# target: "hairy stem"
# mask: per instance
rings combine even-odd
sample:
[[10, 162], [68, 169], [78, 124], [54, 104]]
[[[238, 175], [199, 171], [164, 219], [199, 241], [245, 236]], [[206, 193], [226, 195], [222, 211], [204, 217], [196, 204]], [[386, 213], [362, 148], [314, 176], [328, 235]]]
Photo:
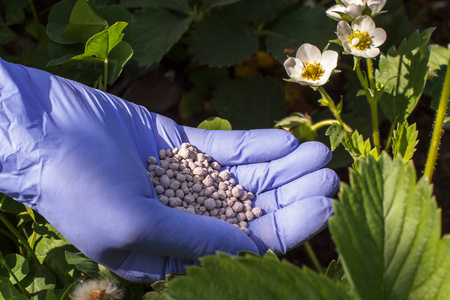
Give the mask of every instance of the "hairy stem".
[[443, 125], [450, 95], [450, 60], [449, 58], [444, 84], [434, 125], [434, 128], [431, 141], [427, 159], [424, 172], [424, 177], [430, 182], [431, 182], [435, 165], [437, 158], [443, 127]]

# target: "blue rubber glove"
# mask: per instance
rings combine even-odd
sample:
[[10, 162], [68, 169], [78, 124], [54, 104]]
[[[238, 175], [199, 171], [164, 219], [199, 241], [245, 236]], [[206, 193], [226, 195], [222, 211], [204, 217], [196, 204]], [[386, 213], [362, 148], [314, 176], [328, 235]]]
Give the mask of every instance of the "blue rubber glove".
[[[340, 181], [333, 171], [323, 168], [330, 160], [331, 154], [328, 148], [317, 142], [298, 144], [295, 138], [286, 131], [272, 129], [245, 131], [209, 131], [180, 126], [168, 118], [149, 112], [144, 108], [87, 86], [34, 69], [0, 60], [0, 191], [36, 210], [84, 254], [130, 281], [146, 283], [165, 278], [165, 274], [184, 271], [184, 266], [195, 263], [199, 257], [221, 251], [233, 254], [243, 250], [263, 254], [269, 249], [281, 254], [297, 246], [323, 228], [332, 212], [331, 197], [336, 191]], [[250, 236], [246, 235], [234, 226], [218, 219], [175, 210], [160, 203], [147, 172], [147, 156], [157, 156], [159, 149], [179, 148], [182, 142], [189, 142], [210, 155], [235, 176], [237, 182], [256, 195], [253, 201], [265, 211], [265, 215], [249, 223]]]

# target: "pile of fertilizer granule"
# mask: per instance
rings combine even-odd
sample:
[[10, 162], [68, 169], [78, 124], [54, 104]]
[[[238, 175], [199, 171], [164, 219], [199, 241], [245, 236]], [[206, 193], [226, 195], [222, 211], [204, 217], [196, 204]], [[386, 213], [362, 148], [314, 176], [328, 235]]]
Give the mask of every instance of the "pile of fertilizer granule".
[[252, 207], [252, 201], [254, 194], [245, 190], [241, 185], [237, 184], [228, 170], [220, 171], [221, 167], [219, 163], [215, 161], [207, 154], [199, 152], [196, 148], [188, 143], [183, 143], [179, 149], [177, 148], [159, 151], [160, 166], [158, 166], [156, 157], [148, 157], [150, 176], [161, 203], [179, 210], [183, 211], [217, 218], [232, 224], [248, 234], [247, 222], [263, 215], [260, 207]]

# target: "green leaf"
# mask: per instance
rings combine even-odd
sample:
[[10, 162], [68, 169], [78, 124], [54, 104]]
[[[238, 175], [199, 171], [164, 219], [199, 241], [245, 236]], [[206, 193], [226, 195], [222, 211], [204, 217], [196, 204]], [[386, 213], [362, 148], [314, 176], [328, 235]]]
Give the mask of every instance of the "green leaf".
[[[441, 66], [441, 68], [437, 70], [435, 78], [434, 76], [431, 81], [432, 85], [431, 91], [430, 93], [432, 98], [431, 107], [433, 109], [437, 111], [438, 110], [442, 92], [444, 87], [445, 78], [448, 66], [444, 65], [445, 66]], [[447, 106], [447, 116], [449, 116], [450, 110], [450, 106]]]
[[0, 264], [0, 276], [3, 277], [9, 278], [12, 284], [16, 284], [17, 282], [14, 276], [20, 281], [25, 278], [29, 271], [29, 266], [26, 258], [18, 254], [14, 253], [10, 253], [4, 257], [5, 262], [11, 271], [14, 275], [10, 274], [8, 270], [4, 266]]
[[194, 70], [189, 74], [189, 80], [195, 85], [192, 89], [184, 94], [178, 106], [180, 117], [185, 120], [187, 120], [191, 118], [193, 114], [202, 112], [204, 109], [204, 103], [210, 96], [217, 87], [219, 85], [225, 81], [229, 80], [229, 75], [227, 69], [223, 68], [215, 68], [201, 67]]
[[25, 16], [25, 15], [22, 9], [19, 5], [15, 4], [11, 4], [6, 7], [5, 14], [5, 21], [6, 25], [11, 25], [20, 23], [24, 20]]
[[54, 290], [47, 290], [46, 296], [45, 300], [58, 300], [58, 298], [54, 292], [52, 291]]
[[218, 87], [217, 91], [213, 100], [213, 105], [220, 117], [227, 119], [232, 124], [234, 129], [270, 128], [274, 125], [276, 120], [283, 118], [286, 114], [287, 105], [284, 99], [284, 94], [279, 84], [270, 78], [254, 77], [256, 78], [244, 78], [227, 81]]
[[430, 70], [430, 74], [435, 75], [438, 70], [447, 65], [450, 58], [450, 43], [448, 47], [448, 48], [438, 45], [431, 45], [430, 48], [430, 57], [428, 65], [429, 65]]
[[273, 27], [268, 29], [266, 44], [268, 52], [280, 61], [284, 61], [287, 57], [284, 50], [291, 48], [297, 49], [304, 43], [311, 43], [321, 49], [325, 47], [329, 40], [335, 38], [334, 32], [336, 31], [336, 23], [326, 16], [324, 7], [301, 7], [296, 10], [290, 12], [282, 17], [274, 23]]
[[53, 290], [56, 285], [56, 279], [54, 275], [50, 269], [42, 265], [30, 265], [30, 271], [26, 278], [22, 282], [22, 283], [27, 291], [32, 296], [37, 296], [41, 298], [46, 294], [45, 290]]
[[68, 263], [75, 266], [77, 269], [92, 278], [97, 279], [99, 278], [99, 265], [95, 262], [86, 257], [80, 253], [74, 253], [67, 251], [65, 251], [65, 258], [67, 262]]
[[161, 8], [175, 11], [179, 13], [187, 13], [192, 10], [189, 5], [190, 1], [186, 0], [121, 0], [120, 3], [121, 6], [132, 8], [141, 7], [157, 7]]
[[14, 39], [15, 35], [15, 34], [9, 27], [3, 26], [5, 27], [0, 27], [0, 45], [5, 45], [9, 43]]
[[217, 117], [212, 117], [205, 120], [198, 125], [198, 128], [202, 129], [211, 130], [232, 130], [232, 126], [228, 120]]
[[312, 123], [310, 118], [303, 114], [299, 113], [294, 113], [287, 117], [286, 117], [279, 121], [274, 125], [274, 128], [279, 128], [287, 130], [293, 134], [297, 138], [299, 142], [311, 141], [316, 139], [317, 134], [312, 128]]
[[4, 211], [10, 213], [17, 214], [26, 211], [25, 206], [21, 203], [17, 201], [14, 200], [6, 195], [2, 194], [0, 194], [0, 211]]
[[40, 225], [33, 223], [33, 230], [38, 234], [34, 249], [35, 253], [41, 263], [52, 271], [56, 275], [57, 281], [56, 280], [57, 286], [61, 288], [72, 282], [74, 277], [78, 276], [79, 272], [75, 270], [74, 266], [68, 264], [65, 259], [65, 251], [76, 252], [78, 251], [52, 226], [48, 223]]
[[8, 279], [9, 278], [0, 278], [0, 297], [1, 299], [5, 299], [12, 300], [12, 299], [17, 300], [27, 300], [29, 299], [22, 294], [21, 294]]
[[137, 61], [140, 66], [149, 66], [159, 62], [162, 58], [181, 37], [187, 30], [191, 22], [191, 18], [179, 16], [165, 10], [151, 7], [141, 10], [134, 14], [134, 22], [131, 35], [132, 35], [130, 43], [134, 51], [134, 55], [133, 59]]
[[65, 251], [65, 258], [68, 263], [75, 266], [78, 270], [92, 278], [97, 279], [103, 279], [114, 280], [115, 276], [105, 267], [97, 263], [86, 257], [81, 253], [74, 253], [69, 251]]
[[177, 299], [302, 299], [347, 299], [342, 287], [323, 275], [319, 275], [307, 268], [302, 269], [286, 261], [280, 262], [272, 258], [248, 256], [244, 257], [234, 257], [219, 253], [218, 256], [209, 256], [201, 259], [201, 266], [192, 266], [187, 268], [187, 276], [181, 277], [169, 282], [170, 294]]
[[346, 131], [338, 124], [334, 124], [329, 127], [325, 133], [325, 135], [330, 137], [330, 142], [332, 152], [333, 151], [339, 146], [345, 137], [346, 133]]
[[251, 22], [257, 26], [261, 26], [273, 20], [278, 17], [281, 12], [289, 5], [296, 2], [295, 0], [266, 0], [263, 2], [259, 0], [248, 0], [239, 2], [234, 6], [234, 10], [243, 18]]
[[133, 50], [129, 44], [125, 41], [121, 41], [109, 54], [108, 61], [108, 84], [111, 85], [115, 82], [120, 75], [125, 65], [133, 55]]
[[403, 40], [398, 50], [394, 46], [388, 49], [387, 56], [381, 56], [379, 64], [379, 71], [376, 76], [378, 83], [384, 86], [384, 93], [380, 101], [380, 105], [387, 118], [392, 122], [402, 122], [409, 116], [416, 106], [422, 94], [426, 81], [429, 68], [428, 63], [430, 52], [427, 46], [431, 33], [432, 35], [433, 29], [427, 29], [420, 33], [416, 30], [407, 40]]
[[343, 140], [342, 143], [346, 149], [350, 154], [354, 160], [356, 164], [357, 167], [357, 163], [359, 159], [371, 153], [372, 149], [371, 144], [369, 139], [365, 140], [364, 139], [362, 135], [356, 130], [352, 133], [351, 138]]
[[241, 62], [249, 57], [258, 50], [258, 38], [249, 24], [234, 12], [231, 8], [226, 7], [220, 9], [214, 10], [200, 22], [194, 25], [188, 40], [189, 46], [188, 51], [193, 55], [193, 59], [203, 64], [211, 66], [230, 66]]
[[223, 6], [227, 5], [241, 1], [242, 0], [203, 0], [200, 9], [202, 10], [206, 10], [210, 9], [214, 7]]
[[416, 129], [416, 124], [409, 125], [406, 119], [402, 124], [398, 123], [397, 128], [393, 133], [392, 146], [392, 150], [394, 158], [400, 155], [403, 159], [405, 163], [412, 159], [414, 153], [416, 149], [418, 133]]
[[[86, 44], [85, 49], [83, 54], [72, 56], [69, 54], [56, 59], [51, 60], [47, 65], [48, 66], [67, 64], [65, 65], [75, 64], [81, 62], [96, 62], [103, 61], [108, 57], [110, 52], [120, 43], [123, 36], [122, 30], [128, 25], [124, 22], [117, 22], [105, 30], [96, 34], [89, 39]], [[130, 52], [131, 48], [123, 44], [120, 49], [114, 54], [119, 57], [114, 57], [116, 66], [120, 67], [120, 70], [115, 70], [113, 76], [119, 75], [122, 67], [131, 56]]]
[[48, 35], [52, 41], [62, 44], [72, 44], [76, 43], [76, 42], [60, 37], [69, 22], [70, 16], [73, 8], [77, 0], [62, 0], [57, 3], [53, 5], [51, 9], [48, 17], [47, 30]]
[[95, 12], [91, 4], [90, 4], [85, 0], [78, 0], [75, 4], [73, 8], [72, 12], [70, 16], [69, 23], [61, 34], [61, 37], [68, 40], [85, 43], [87, 41], [94, 35], [106, 29], [109, 24]]
[[441, 238], [441, 217], [431, 190], [431, 185], [423, 178], [416, 183], [416, 172], [411, 161], [405, 164], [400, 157], [392, 161], [385, 152], [378, 161], [371, 157], [360, 161], [360, 172], [350, 170], [350, 185], [342, 184], [339, 196], [340, 202], [334, 202], [335, 214], [329, 221], [329, 227], [341, 258], [347, 277], [360, 299], [386, 299], [449, 299], [450, 289], [450, 235]]

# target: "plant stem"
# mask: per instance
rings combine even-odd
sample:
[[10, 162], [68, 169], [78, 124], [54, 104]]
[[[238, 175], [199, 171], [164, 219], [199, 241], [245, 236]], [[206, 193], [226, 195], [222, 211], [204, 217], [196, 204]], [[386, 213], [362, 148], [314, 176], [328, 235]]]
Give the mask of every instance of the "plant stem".
[[315, 124], [311, 126], [311, 130], [315, 131], [323, 127], [328, 126], [335, 124], [339, 124], [340, 123], [336, 120], [328, 119], [330, 120], [325, 120], [318, 122]]
[[304, 243], [305, 250], [306, 250], [308, 255], [317, 271], [320, 274], [322, 274], [322, 268], [318, 259], [309, 242], [308, 241]]
[[388, 138], [386, 144], [384, 148], [387, 152], [390, 146], [390, 144], [392, 140], [393, 132], [396, 126], [397, 122], [397, 117], [394, 121], [393, 123], [392, 121], [391, 127], [390, 129]]
[[108, 75], [108, 58], [105, 58], [104, 61], [104, 65], [103, 82], [102, 91], [105, 92], [106, 92], [107, 87]]
[[36, 264], [40, 264], [39, 260], [34, 252], [31, 248], [27, 241], [14, 227], [6, 218], [1, 212], [0, 214], [0, 220], [13, 234], [25, 248], [27, 250], [28, 254], [31, 258]]
[[0, 264], [4, 266], [5, 268], [14, 279], [16, 282], [16, 283], [24, 296], [29, 297], [29, 295], [28, 293], [19, 281], [17, 277], [8, 265], [3, 255], [0, 250]]
[[329, 95], [324, 89], [321, 85], [320, 87], [319, 85], [318, 90], [321, 93], [322, 97], [326, 99], [328, 103], [327, 102], [328, 106], [336, 119], [341, 126], [344, 127], [344, 123], [338, 112], [334, 103], [334, 102]]
[[367, 58], [367, 62], [368, 78], [366, 79], [363, 75], [360, 68], [359, 63], [356, 67], [357, 75], [360, 82], [365, 91], [365, 94], [369, 104], [371, 112], [373, 141], [374, 145], [377, 150], [378, 154], [380, 153], [380, 143], [378, 123], [378, 110], [377, 106], [380, 95], [377, 96], [375, 92], [375, 82], [373, 74], [372, 60], [369, 58]]
[[444, 84], [434, 125], [434, 128], [431, 141], [428, 155], [425, 167], [424, 173], [424, 177], [430, 182], [431, 182], [435, 165], [437, 158], [443, 127], [443, 125], [450, 95], [450, 58], [447, 65], [447, 70], [444, 82]]
[[34, 19], [37, 24], [39, 24], [39, 21], [37, 13], [34, 5], [33, 0], [29, 0], [29, 5]]

